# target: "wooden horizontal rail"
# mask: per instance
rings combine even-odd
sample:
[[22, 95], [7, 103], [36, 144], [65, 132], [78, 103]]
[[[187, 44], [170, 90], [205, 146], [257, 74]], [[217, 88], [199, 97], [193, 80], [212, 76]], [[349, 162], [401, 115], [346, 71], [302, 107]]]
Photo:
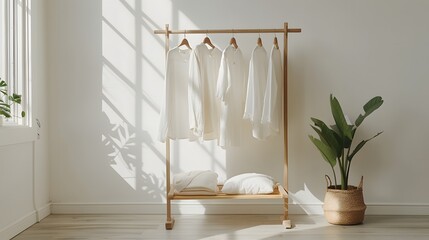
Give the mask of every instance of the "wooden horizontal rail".
[[[168, 33], [171, 34], [202, 34], [223, 33], [274, 33], [284, 33], [285, 31], [283, 28], [281, 29], [225, 29], [193, 30], [169, 30]], [[302, 29], [298, 28], [290, 28], [286, 30], [291, 33], [300, 33]], [[166, 30], [154, 30], [154, 34], [166, 34]]]
[[194, 195], [190, 196], [182, 195], [175, 195], [170, 199], [173, 200], [198, 200], [207, 199], [205, 200], [212, 199], [282, 199], [283, 195], [279, 193], [275, 193], [277, 194], [254, 195], [233, 195], [225, 194], [211, 195], [213, 196], [207, 195]]
[[174, 194], [172, 195], [168, 195], [169, 199], [174, 200], [199, 200], [206, 199], [204, 200], [213, 199], [282, 199], [287, 198], [287, 194], [285, 192], [284, 188], [280, 185], [278, 185], [274, 190], [274, 192], [270, 194], [249, 195], [235, 194], [227, 194], [221, 193], [221, 192], [216, 195], [178, 195]]

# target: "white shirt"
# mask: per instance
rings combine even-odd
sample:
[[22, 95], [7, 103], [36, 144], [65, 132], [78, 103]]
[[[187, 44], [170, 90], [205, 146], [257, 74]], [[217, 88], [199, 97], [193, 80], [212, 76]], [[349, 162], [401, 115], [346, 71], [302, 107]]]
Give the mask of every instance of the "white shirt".
[[220, 133], [218, 145], [224, 148], [228, 146], [237, 146], [240, 144], [241, 136], [241, 128], [243, 124], [244, 102], [244, 98], [246, 83], [246, 68], [241, 50], [230, 45], [223, 52], [219, 71], [219, 75], [217, 83], [217, 97], [221, 100], [220, 129]]
[[218, 48], [210, 49], [203, 43], [201, 43], [194, 48], [191, 53], [189, 71], [189, 83], [188, 87], [189, 95], [189, 123], [192, 133], [201, 140], [208, 140], [217, 139], [219, 135], [219, 102], [216, 98], [216, 85], [222, 52]]
[[261, 123], [263, 108], [263, 104], [265, 92], [267, 77], [267, 54], [265, 48], [262, 46], [256, 46], [252, 52], [251, 58], [249, 66], [249, 72], [247, 90], [246, 98], [244, 115], [243, 119], [249, 119], [252, 124], [252, 134], [254, 138], [259, 139], [265, 139], [268, 134], [268, 125]]
[[270, 53], [269, 61], [268, 66], [268, 70], [267, 83], [265, 92], [264, 101], [263, 112], [261, 122], [263, 124], [267, 124], [270, 130], [266, 135], [271, 135], [278, 134], [279, 132], [282, 114], [282, 110], [281, 108], [282, 104], [281, 99], [282, 101], [283, 72], [282, 67], [281, 54], [279, 49], [273, 46]]
[[159, 128], [159, 140], [164, 143], [167, 138], [174, 139], [185, 139], [190, 137], [189, 123], [188, 102], [189, 61], [191, 50], [187, 48], [183, 50], [176, 46], [167, 53], [165, 83], [165, 101], [161, 109], [161, 116]]

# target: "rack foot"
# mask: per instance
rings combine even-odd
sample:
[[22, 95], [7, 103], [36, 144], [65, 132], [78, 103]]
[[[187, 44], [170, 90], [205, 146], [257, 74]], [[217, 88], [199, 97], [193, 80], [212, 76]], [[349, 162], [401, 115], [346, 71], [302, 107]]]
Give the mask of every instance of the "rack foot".
[[291, 220], [284, 220], [283, 219], [282, 224], [286, 229], [291, 229], [292, 227], [292, 225]]
[[172, 230], [174, 225], [175, 221], [172, 217], [170, 221], [168, 220], [166, 221], [165, 226], [166, 230]]

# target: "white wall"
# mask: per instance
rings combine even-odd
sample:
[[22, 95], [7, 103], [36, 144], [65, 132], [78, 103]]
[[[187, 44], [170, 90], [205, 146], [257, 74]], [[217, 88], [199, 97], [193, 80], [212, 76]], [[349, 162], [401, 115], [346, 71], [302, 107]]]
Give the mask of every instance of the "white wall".
[[[164, 39], [162, 35], [153, 35], [153, 29], [163, 29], [165, 22], [175, 29], [248, 28], [282, 28], [284, 21], [303, 30], [301, 34], [289, 34], [289, 182], [294, 206], [292, 212], [320, 213], [320, 205], [323, 200], [325, 184], [323, 176], [331, 171], [306, 136], [311, 133], [310, 116], [330, 120], [329, 93], [337, 95], [349, 117], [354, 118], [362, 111], [361, 106], [374, 95], [381, 95], [385, 100], [385, 105], [365, 122], [357, 137], [367, 138], [381, 129], [385, 132], [370, 143], [354, 160], [350, 182], [356, 183], [361, 175], [365, 175], [365, 195], [370, 213], [429, 214], [429, 193], [421, 190], [426, 188], [429, 177], [425, 172], [429, 165], [425, 158], [427, 128], [424, 127], [429, 118], [424, 96], [429, 86], [428, 78], [429, 34], [425, 29], [428, 20], [429, 1], [263, 1], [185, 1], [49, 0], [48, 26], [50, 97], [54, 100], [50, 106], [51, 187], [54, 212], [162, 212], [165, 199], [164, 161], [165, 147], [156, 140], [164, 77]], [[172, 169], [176, 172], [202, 168], [214, 169], [224, 178], [243, 172], [255, 171], [269, 174], [281, 181], [283, 155], [281, 135], [262, 143], [254, 140], [246, 132], [244, 146], [225, 151], [218, 148], [214, 142], [199, 144], [180, 141], [172, 145]], [[247, 60], [258, 36], [253, 34], [235, 36]], [[231, 35], [211, 35], [212, 41], [220, 47], [225, 47]], [[266, 48], [271, 48], [272, 34], [262, 34]], [[192, 46], [199, 43], [204, 36], [188, 36]], [[171, 45], [176, 45], [183, 36], [172, 36]], [[200, 210], [209, 212], [210, 206], [205, 204]]]
[[[46, 63], [45, 53], [46, 49], [45, 44], [45, 1], [33, 1], [31, 12], [32, 30], [31, 39], [32, 37], [32, 69], [31, 74], [33, 90], [32, 91], [32, 115], [33, 123], [37, 117], [43, 125], [41, 129], [38, 129], [36, 124], [31, 128], [22, 128], [4, 127], [0, 128], [0, 224], [0, 239], [8, 239], [50, 214], [49, 169], [48, 153], [47, 148], [48, 144], [47, 123], [47, 86]], [[37, 133], [40, 133], [40, 139], [37, 138]]]
[[[39, 217], [45, 216], [49, 214], [50, 194], [50, 165], [48, 148], [50, 144], [48, 136], [49, 124], [48, 114], [49, 110], [49, 100], [48, 83], [49, 85], [47, 70], [47, 53], [48, 49], [47, 45], [46, 0], [32, 1], [32, 77], [33, 105], [33, 127], [38, 135], [34, 144], [35, 168], [35, 183], [34, 187], [36, 199], [35, 203], [38, 210], [42, 211]], [[37, 123], [36, 118], [40, 123], [40, 128]]]

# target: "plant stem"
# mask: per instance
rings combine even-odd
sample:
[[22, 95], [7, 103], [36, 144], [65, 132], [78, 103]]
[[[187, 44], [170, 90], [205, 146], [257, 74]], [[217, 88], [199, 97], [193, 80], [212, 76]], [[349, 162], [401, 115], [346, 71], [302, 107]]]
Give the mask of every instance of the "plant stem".
[[350, 162], [347, 169], [347, 175], [348, 177], [349, 173], [351, 162]]
[[334, 184], [334, 188], [335, 190], [337, 186], [337, 182], [336, 175], [335, 171], [333, 167], [331, 167], [333, 172], [334, 177], [334, 181], [335, 185]]
[[[348, 149], [346, 157], [347, 166], [346, 169], [347, 167], [346, 178], [346, 186], [348, 186], [349, 173], [351, 162], [351, 160], [349, 160], [350, 151], [352, 142], [351, 141], [350, 147]], [[352, 140], [353, 142], [353, 139]]]
[[341, 189], [343, 190], [347, 189], [345, 172], [345, 151], [343, 148], [343, 152], [341, 156], [341, 161], [342, 163], [340, 167], [341, 173]]

